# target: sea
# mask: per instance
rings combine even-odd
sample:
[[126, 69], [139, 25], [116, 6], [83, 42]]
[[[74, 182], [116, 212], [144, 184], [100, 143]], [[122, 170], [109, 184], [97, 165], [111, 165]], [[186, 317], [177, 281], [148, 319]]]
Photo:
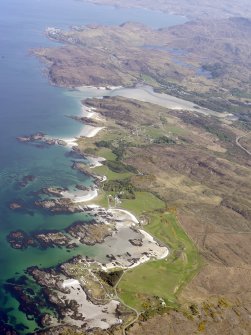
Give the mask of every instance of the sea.
[[[22, 144], [15, 140], [17, 136], [30, 134], [40, 131], [51, 136], [64, 137], [73, 137], [80, 132], [82, 125], [67, 116], [72, 115], [79, 115], [81, 111], [80, 101], [72, 91], [66, 89], [53, 86], [49, 83], [44, 65], [32, 55], [31, 50], [35, 48], [46, 47], [56, 47], [57, 44], [47, 39], [44, 32], [47, 27], [54, 27], [66, 29], [74, 25], [96, 24], [115, 25], [130, 21], [140, 22], [156, 29], [183, 23], [187, 20], [183, 17], [144, 9], [133, 9], [96, 5], [84, 1], [70, 0], [0, 0], [0, 319], [14, 327], [20, 335], [32, 333], [38, 326], [34, 320], [28, 319], [24, 313], [20, 311], [18, 301], [4, 289], [6, 281], [12, 278], [18, 278], [24, 274], [26, 269], [31, 266], [50, 267], [65, 261], [78, 254], [94, 256], [101, 252], [100, 248], [83, 246], [70, 251], [63, 248], [52, 248], [45, 250], [31, 247], [25, 250], [18, 250], [11, 248], [6, 238], [11, 231], [20, 230], [27, 232], [32, 232], [44, 230], [61, 230], [78, 220], [91, 220], [82, 214], [66, 215], [49, 215], [35, 209], [32, 205], [34, 198], [34, 193], [43, 187], [54, 186], [70, 187], [80, 182], [88, 186], [91, 182], [89, 178], [71, 168], [72, 160], [65, 148], [59, 147], [39, 148], [35, 146]], [[23, 201], [30, 205], [31, 210], [16, 212], [9, 209], [9, 204], [14, 200]], [[19, 185], [20, 180], [27, 175], [35, 176], [35, 180], [24, 188]], [[90, 93], [81, 91], [81, 98], [88, 97]]]

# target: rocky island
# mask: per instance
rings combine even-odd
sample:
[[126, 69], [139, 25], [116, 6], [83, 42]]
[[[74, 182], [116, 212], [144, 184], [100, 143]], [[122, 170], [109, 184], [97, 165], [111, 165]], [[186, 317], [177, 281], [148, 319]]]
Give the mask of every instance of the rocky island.
[[66, 146], [67, 144], [66, 142], [60, 139], [55, 138], [51, 138], [44, 134], [44, 133], [39, 132], [34, 134], [21, 136], [17, 137], [17, 140], [22, 143], [34, 143], [37, 145], [41, 145], [41, 144], [50, 146], [53, 145], [57, 145]]

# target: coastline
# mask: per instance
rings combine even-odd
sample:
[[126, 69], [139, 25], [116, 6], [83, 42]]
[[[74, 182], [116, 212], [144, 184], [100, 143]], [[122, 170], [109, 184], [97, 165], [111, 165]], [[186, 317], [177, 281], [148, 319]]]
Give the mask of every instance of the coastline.
[[[91, 95], [102, 98], [104, 94], [111, 97], [119, 96], [136, 100], [143, 102], [146, 102], [158, 105], [159, 106], [177, 111], [182, 111], [186, 110], [192, 112], [198, 113], [207, 116], [215, 116], [220, 119], [224, 119], [229, 117], [233, 115], [233, 114], [225, 112], [221, 113], [201, 106], [188, 100], [182, 99], [170, 94], [160, 93], [155, 92], [153, 87], [149, 85], [138, 85], [134, 87], [129, 87], [129, 88], [121, 86], [115, 87], [111, 87], [79, 86], [75, 88], [80, 92], [89, 92]], [[97, 94], [101, 92], [101, 95]]]
[[77, 136], [78, 137], [70, 138], [61, 138], [59, 139], [65, 142], [67, 147], [72, 149], [73, 147], [77, 147], [78, 145], [78, 143], [77, 142], [79, 137], [84, 137], [91, 138], [96, 136], [101, 130], [105, 129], [105, 127], [95, 127], [87, 125], [83, 125], [83, 127], [81, 131]]
[[95, 188], [94, 190], [86, 191], [79, 192], [79, 195], [74, 194], [68, 191], [65, 191], [61, 192], [61, 196], [64, 198], [70, 199], [73, 203], [79, 203], [88, 202], [94, 199], [98, 196], [98, 190]]
[[[31, 67], [24, 72], [20, 61], [29, 66], [22, 55], [36, 37], [37, 45], [43, 46], [46, 37], [38, 38], [49, 16], [30, 15], [25, 11], [34, 22], [33, 26], [41, 25], [40, 29], [30, 29], [31, 21], [23, 22], [20, 31], [27, 26], [27, 34], [17, 34], [14, 25], [8, 34], [13, 43], [6, 46], [3, 58], [3, 106], [9, 94], [9, 83], [12, 79], [9, 69], [13, 69], [13, 97], [13, 108], [4, 108], [6, 117], [16, 110], [16, 118], [11, 118], [11, 130], [3, 123], [3, 129], [9, 131], [8, 138], [17, 132], [25, 134], [36, 129], [64, 137], [62, 141], [45, 136], [41, 143], [34, 141], [26, 148], [19, 145], [7, 148], [6, 172], [2, 169], [3, 216], [2, 221], [2, 297], [3, 321], [21, 335], [35, 333], [44, 334], [85, 332], [94, 327], [94, 333], [104, 332], [96, 328], [108, 329], [105, 333], [113, 332], [113, 326], [121, 324], [115, 332], [144, 334], [158, 331], [162, 322], [166, 322], [164, 332], [174, 327], [190, 331], [188, 323], [192, 324], [198, 332], [203, 325], [209, 333], [224, 323], [230, 328], [243, 328], [248, 327], [241, 310], [246, 310], [245, 300], [248, 290], [246, 270], [239, 265], [248, 263], [248, 243], [242, 205], [248, 200], [248, 172], [245, 168], [247, 150], [242, 147], [242, 126], [234, 144], [231, 136], [224, 138], [224, 126], [214, 127], [219, 122], [227, 123], [227, 135], [235, 132], [235, 120], [232, 114], [214, 112], [215, 106], [227, 103], [228, 91], [232, 86], [242, 89], [242, 75], [236, 81], [232, 78], [225, 92], [223, 80], [217, 96], [218, 84], [208, 84], [209, 93], [200, 96], [207, 80], [214, 82], [201, 67], [195, 77], [187, 76], [184, 62], [184, 83], [180, 80], [172, 88], [172, 78], [164, 74], [168, 83], [160, 81], [160, 89], [147, 92], [138, 83], [131, 87], [124, 82], [122, 87], [89, 87], [90, 95], [84, 85], [78, 94], [72, 85], [73, 100], [66, 80], [66, 100], [60, 98], [64, 93], [47, 90], [41, 83]], [[106, 95], [117, 99], [120, 93], [128, 102], [121, 104], [122, 108], [129, 102], [141, 106], [147, 120], [146, 105], [139, 102], [152, 102], [152, 114], [157, 117], [149, 128], [138, 115], [134, 123], [122, 114], [117, 119], [119, 108], [110, 110], [96, 98]], [[5, 241], [10, 229], [22, 232], [35, 241], [44, 237], [44, 251], [38, 244], [19, 251], [13, 250]], [[204, 101], [209, 110], [194, 104], [188, 113], [184, 110], [185, 100], [166, 103], [168, 96], [157, 92], [164, 92], [195, 101]], [[117, 272], [123, 273], [112, 290], [107, 290], [93, 263], [94, 259], [108, 278]], [[28, 267], [35, 264], [41, 271], [41, 277], [50, 279], [43, 288], [36, 279], [23, 283]], [[59, 203], [57, 212], [33, 206], [33, 199], [46, 200], [48, 196]], [[112, 81], [109, 75], [104, 77], [89, 65], [97, 59], [92, 56], [86, 70], [98, 79], [89, 82], [97, 85]], [[210, 226], [210, 232], [219, 230], [222, 221], [222, 234], [211, 234], [204, 245], [199, 237], [201, 225]], [[77, 106], [74, 95], [90, 100], [90, 106], [97, 105], [97, 111], [92, 107]], [[245, 100], [237, 95], [238, 91], [230, 95], [229, 100], [235, 111], [239, 109], [236, 102]], [[84, 72], [79, 72], [85, 56], [76, 59], [76, 72], [83, 83]], [[155, 79], [160, 79], [163, 72], [158, 71], [155, 77], [142, 77], [143, 81], [153, 86]], [[173, 109], [161, 120], [157, 105]], [[112, 64], [108, 67], [109, 56], [96, 63], [115, 71]], [[58, 88], [64, 81], [48, 76], [52, 85]], [[237, 303], [227, 307], [223, 302], [236, 298], [236, 293], [240, 292]], [[154, 209], [155, 197], [164, 202], [163, 208]], [[131, 318], [120, 317], [120, 307], [131, 313]], [[128, 173], [116, 172], [116, 168], [136, 168]], [[169, 61], [183, 69], [183, 61], [176, 63], [174, 54]], [[208, 264], [200, 264], [200, 255], [208, 256]], [[25, 185], [27, 173], [37, 179]], [[229, 243], [238, 247], [238, 256], [228, 247]], [[52, 10], [51, 21], [60, 26], [61, 19], [56, 21]], [[144, 252], [147, 244], [147, 249], [160, 250], [155, 254]], [[76, 210], [73, 215], [67, 207], [70, 202]], [[22, 309], [22, 296], [27, 302], [28, 309]], [[66, 16], [74, 21], [78, 18], [66, 11]], [[104, 35], [100, 45], [109, 46]], [[61, 292], [59, 274], [65, 281]], [[14, 207], [19, 205], [19, 198], [25, 201], [20, 209]], [[15, 288], [23, 295], [18, 297], [13, 294]], [[9, 52], [9, 45], [14, 51], [21, 48], [23, 52]], [[122, 132], [115, 124], [121, 120]], [[25, 74], [17, 77], [17, 68]], [[220, 303], [211, 304], [211, 296]], [[64, 118], [72, 112], [71, 121]], [[74, 72], [69, 66], [69, 79]], [[49, 46], [59, 44], [52, 39]], [[127, 258], [125, 244], [131, 254]], [[118, 107], [113, 101], [108, 107]], [[5, 149], [2, 158], [5, 169]], [[102, 19], [107, 17], [101, 8]], [[202, 123], [206, 115], [209, 123]], [[105, 231], [113, 232], [106, 238]], [[92, 21], [92, 15], [86, 15], [87, 19]], [[192, 97], [192, 90], [199, 96]], [[159, 310], [166, 303], [167, 309]], [[10, 143], [3, 138], [2, 144]], [[128, 41], [135, 39], [133, 33]], [[46, 296], [47, 288], [52, 293]], [[173, 121], [176, 116], [178, 127]], [[232, 189], [238, 190], [232, 196]], [[217, 133], [207, 134], [216, 129]], [[120, 47], [115, 42], [115, 50]], [[36, 303], [40, 311], [37, 315]], [[45, 244], [51, 238], [52, 243]]]
[[[72, 149], [74, 147], [78, 146], [77, 142], [80, 137], [84, 137], [91, 138], [96, 136], [101, 130], [105, 129], [105, 127], [97, 127], [83, 124], [82, 128], [78, 134], [74, 137], [67, 138], [62, 137], [59, 139], [65, 142], [67, 147]], [[105, 121], [96, 113], [95, 112], [95, 108], [89, 107], [82, 105], [81, 113], [80, 113], [79, 117], [83, 117], [96, 121], [101, 122]]]
[[[160, 260], [169, 256], [169, 249], [166, 247], [160, 246], [158, 242], [150, 234], [143, 230], [137, 217], [129, 211], [125, 209], [114, 207], [110, 207], [106, 212], [111, 214], [116, 223], [116, 230], [121, 230], [133, 227], [137, 229], [142, 238], [153, 246], [153, 251], [148, 254], [142, 254], [137, 260], [130, 262], [127, 260], [119, 259], [115, 262], [108, 263], [102, 266], [102, 269], [106, 272], [113, 269], [120, 268], [124, 270], [130, 269], [152, 260]], [[103, 208], [95, 203], [95, 201], [98, 197], [100, 192], [98, 187], [94, 182], [94, 186], [87, 190], [81, 190], [77, 189], [64, 191], [60, 192], [61, 197], [69, 200], [75, 204], [79, 204], [80, 208], [85, 205], [92, 209], [93, 207], [93, 212]], [[96, 126], [83, 125], [81, 132], [74, 138], [61, 138], [59, 139], [67, 143], [66, 148], [71, 149], [78, 146], [78, 140], [81, 138], [93, 138], [102, 130], [107, 128], [103, 126], [95, 127]], [[95, 112], [96, 108], [83, 105], [82, 110], [80, 115], [91, 119], [106, 122], [104, 118], [100, 117], [98, 113]], [[93, 169], [102, 166], [106, 158], [86, 155], [88, 162], [89, 169]], [[99, 178], [99, 184], [108, 180], [106, 175]], [[158, 248], [154, 251], [154, 244], [162, 250], [156, 251]], [[120, 89], [119, 87], [114, 89]]]
[[[161, 244], [151, 235], [142, 229], [140, 221], [135, 215], [128, 210], [116, 207], [110, 207], [106, 209], [95, 202], [99, 195], [100, 184], [108, 180], [107, 176], [98, 176], [92, 175], [97, 178], [95, 184], [88, 189], [75, 186], [73, 191], [70, 189], [60, 191], [59, 196], [73, 204], [77, 204], [81, 213], [88, 209], [90, 215], [97, 216], [101, 218], [95, 218], [96, 222], [106, 228], [108, 233], [104, 235], [103, 240], [92, 240], [92, 236], [88, 237], [88, 231], [80, 231], [78, 236], [74, 236], [74, 242], [87, 244], [87, 241], [81, 241], [81, 236], [87, 236], [88, 241], [93, 245], [101, 243], [105, 257], [103, 261], [100, 259], [94, 261], [97, 267], [101, 272], [109, 274], [118, 271], [122, 271], [124, 275], [127, 270], [135, 268], [148, 262], [163, 260], [169, 256], [169, 248], [163, 244]], [[118, 306], [122, 305], [131, 310], [135, 310], [123, 302], [115, 289], [115, 293], [111, 294], [104, 299], [105, 305], [101, 303], [104, 286], [93, 272], [90, 267], [93, 261], [84, 260], [86, 256], [79, 254], [78, 263], [85, 262], [83, 269], [80, 264], [81, 271], [86, 271], [100, 288], [101, 298], [97, 297], [90, 300], [92, 294], [87, 282], [81, 276], [79, 277], [71, 271], [67, 273], [63, 283], [63, 292], [56, 287], [55, 293], [59, 300], [63, 299], [67, 299], [75, 302], [77, 306], [77, 313], [83, 317], [83, 320], [75, 318], [75, 315], [66, 314], [65, 321], [71, 326], [84, 327], [88, 330], [97, 327], [103, 329], [107, 329], [115, 325], [119, 325], [125, 322], [117, 313]], [[96, 127], [84, 125], [79, 137], [67, 139], [59, 139], [67, 143], [66, 148], [71, 150], [78, 145], [79, 138], [94, 138], [101, 130], [108, 129], [105, 127]], [[84, 158], [87, 158], [88, 163], [78, 163], [89, 165], [89, 169], [101, 166], [106, 159], [102, 157], [85, 155], [83, 151]], [[86, 112], [85, 117], [92, 118], [98, 118], [94, 108]], [[94, 229], [102, 229], [97, 234], [98, 237], [104, 228], [95, 224], [93, 225]], [[77, 264], [74, 260], [68, 264], [73, 267]], [[52, 320], [52, 327], [56, 325], [55, 320]], [[61, 267], [68, 266], [66, 261]], [[104, 306], [108, 309], [104, 313]], [[46, 271], [46, 269], [41, 269], [41, 271]], [[85, 173], [84, 167], [82, 172]], [[60, 269], [58, 274], [60, 277]]]
[[[74, 203], [79, 203], [81, 205], [87, 204], [89, 208], [96, 210], [101, 207], [95, 203], [95, 199], [99, 196], [99, 188], [95, 185], [88, 191], [78, 191], [74, 193], [69, 191], [62, 191], [61, 194], [63, 198], [68, 198]], [[117, 223], [117, 228], [120, 229], [129, 226], [136, 226], [140, 227], [140, 222], [134, 214], [125, 209], [113, 207], [107, 209], [107, 212], [112, 214]], [[78, 137], [67, 139], [60, 138], [67, 143], [67, 147], [71, 148], [78, 146], [78, 141], [80, 137], [93, 138], [101, 131], [107, 128], [103, 126], [97, 127], [94, 126], [84, 125]], [[82, 108], [82, 112], [81, 116], [83, 116], [91, 119], [105, 122], [105, 119], [99, 116], [99, 114], [95, 112], [96, 108], [83, 105]], [[89, 162], [88, 163], [89, 168], [92, 169], [103, 165], [102, 162], [106, 160], [106, 158], [86, 155]], [[136, 262], [128, 266], [120, 266], [124, 270], [137, 266], [153, 259], [154, 258], [145, 255]], [[137, 230], [150, 243], [158, 245], [158, 242], [154, 240], [154, 237], [141, 228]], [[166, 250], [160, 255], [156, 255], [156, 260], [161, 260], [169, 256], [169, 249], [166, 247], [162, 247]], [[107, 271], [111, 268], [117, 268], [118, 265], [114, 266], [110, 264], [104, 267]], [[102, 183], [109, 179], [105, 175], [99, 180]], [[121, 87], [111, 87], [110, 90], [116, 89], [121, 89]], [[98, 88], [104, 92], [107, 88]]]

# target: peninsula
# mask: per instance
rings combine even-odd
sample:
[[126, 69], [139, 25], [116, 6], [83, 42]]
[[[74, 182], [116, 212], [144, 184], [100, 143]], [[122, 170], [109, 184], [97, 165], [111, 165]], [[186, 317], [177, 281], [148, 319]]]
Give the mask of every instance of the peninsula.
[[[80, 96], [84, 91], [81, 114], [72, 118], [83, 125], [82, 131], [73, 138], [56, 138], [40, 133], [17, 137], [22, 145], [62, 146], [72, 159], [72, 168], [82, 176], [88, 176], [93, 182], [90, 188], [81, 183], [64, 188], [60, 184], [37, 190], [32, 202], [13, 201], [9, 206], [12, 210], [31, 210], [35, 208], [43, 213], [86, 216], [90, 221], [74, 220], [67, 228], [50, 231], [12, 231], [6, 238], [15, 249], [60, 247], [69, 251], [69, 260], [51, 268], [29, 267], [25, 276], [8, 281], [5, 288], [20, 302], [20, 308], [41, 327], [35, 334], [122, 334], [135, 335], [172, 332], [178, 334], [213, 333], [226, 334], [247, 333], [250, 329], [250, 296], [249, 289], [251, 276], [250, 259], [251, 182], [250, 141], [250, 108], [249, 79], [250, 75], [248, 46], [251, 39], [251, 20], [241, 17], [212, 19], [205, 18], [167, 29], [154, 30], [140, 24], [126, 23], [119, 26], [79, 26], [67, 31], [55, 28], [47, 28], [46, 35], [61, 46], [34, 50], [34, 54], [46, 63], [50, 81], [55, 85], [72, 89]], [[40, 288], [39, 292], [29, 292], [28, 281], [32, 279]], [[83, 255], [87, 246], [96, 248], [92, 256]], [[84, 250], [76, 256], [70, 257], [73, 250]]]

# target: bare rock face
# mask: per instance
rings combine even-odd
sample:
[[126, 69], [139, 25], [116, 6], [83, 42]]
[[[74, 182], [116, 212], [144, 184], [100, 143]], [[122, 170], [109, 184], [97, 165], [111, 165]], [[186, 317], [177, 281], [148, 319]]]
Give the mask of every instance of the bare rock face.
[[52, 325], [54, 320], [54, 318], [49, 314], [42, 314], [39, 320], [39, 324], [44, 328], [46, 328]]
[[37, 233], [33, 234], [33, 236], [42, 248], [46, 248], [55, 246], [60, 247], [62, 247], [73, 248], [77, 246], [76, 243], [73, 243], [72, 239], [64, 234], [63, 232], [47, 232], [43, 233]]
[[21, 136], [17, 137], [17, 140], [20, 142], [25, 142], [40, 141], [44, 139], [45, 138], [45, 134], [41, 132], [38, 132], [34, 134]]
[[64, 233], [59, 231], [52, 231], [36, 232], [29, 234], [21, 230], [16, 230], [18, 231], [13, 231], [8, 234], [7, 239], [13, 249], [25, 249], [29, 247], [36, 247], [44, 249], [54, 247], [60, 247], [73, 248], [77, 246], [77, 245], [72, 238], [68, 236]]
[[18, 210], [23, 208], [23, 206], [20, 202], [14, 201], [16, 202], [12, 202], [9, 204], [9, 208], [12, 210]]
[[62, 192], [67, 190], [66, 188], [58, 187], [48, 187], [46, 188], [42, 188], [41, 191], [42, 193], [47, 195], [56, 197], [60, 197]]
[[37, 133], [29, 135], [20, 136], [16, 138], [19, 142], [23, 143], [27, 143], [31, 142], [37, 144], [42, 144], [50, 146], [53, 145], [57, 145], [66, 146], [67, 144], [66, 142], [60, 139], [56, 138], [51, 138], [47, 136], [43, 133], [41, 132], [37, 132]]
[[50, 269], [39, 269], [39, 268], [35, 266], [27, 269], [27, 273], [32, 276], [37, 283], [43, 287], [58, 290], [63, 292], [67, 292], [67, 289], [64, 289], [62, 283], [63, 285], [63, 280], [54, 270]]
[[42, 209], [47, 210], [53, 213], [77, 213], [82, 211], [78, 204], [73, 203], [70, 199], [63, 198], [61, 199], [54, 199], [38, 201], [35, 201], [35, 206], [36, 206]]
[[130, 239], [129, 241], [132, 245], [137, 246], [142, 246], [143, 244], [143, 243], [142, 239]]
[[98, 223], [97, 223], [76, 222], [67, 229], [68, 234], [69, 234], [75, 238], [79, 239], [81, 243], [89, 245], [94, 245], [97, 243], [102, 243], [106, 237], [111, 236], [113, 231], [110, 226], [104, 224]]
[[10, 244], [12, 248], [17, 249], [25, 249], [29, 246], [35, 246], [36, 244], [36, 242], [27, 234], [23, 231], [22, 230], [18, 230], [16, 231], [10, 232], [7, 237], [7, 239]]
[[60, 335], [64, 334], [81, 335], [85, 335], [85, 332], [82, 330], [76, 327], [72, 326], [60, 326], [56, 327], [53, 327], [45, 330], [41, 330], [34, 333], [33, 335]]

